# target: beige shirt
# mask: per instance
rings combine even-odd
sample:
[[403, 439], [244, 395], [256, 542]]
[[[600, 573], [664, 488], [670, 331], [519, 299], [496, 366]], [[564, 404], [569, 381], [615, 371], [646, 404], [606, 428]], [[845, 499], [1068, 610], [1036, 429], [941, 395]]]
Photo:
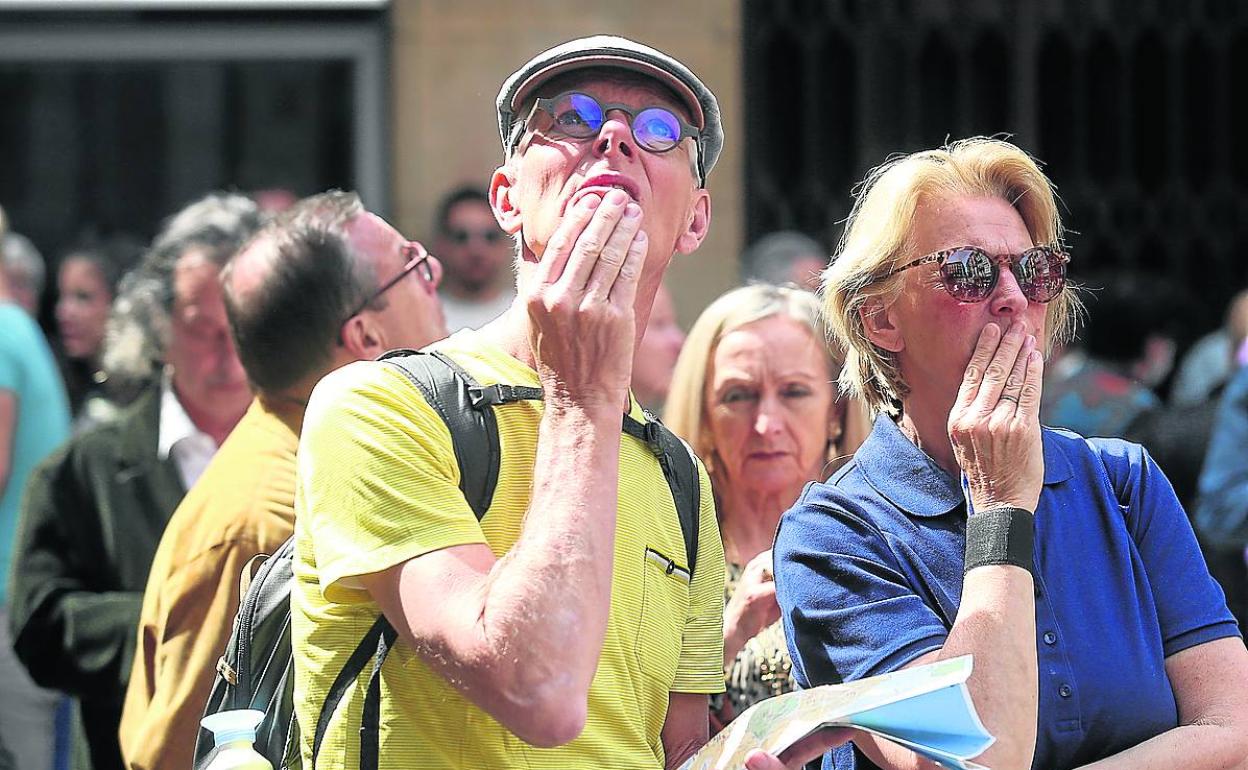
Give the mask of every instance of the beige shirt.
[[255, 401], [178, 507], [165, 530], [155, 556], [143, 600], [136, 651], [118, 735], [127, 769], [144, 770], [191, 768], [201, 715], [214, 679], [216, 663], [224, 651], [240, 601], [240, 573], [257, 553], [273, 553], [293, 532], [296, 459], [300, 413], [280, 415]]

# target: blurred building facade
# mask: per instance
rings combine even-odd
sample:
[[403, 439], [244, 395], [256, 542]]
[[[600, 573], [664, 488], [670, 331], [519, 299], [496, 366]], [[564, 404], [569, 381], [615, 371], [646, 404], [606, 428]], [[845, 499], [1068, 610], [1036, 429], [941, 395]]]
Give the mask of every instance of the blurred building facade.
[[728, 143], [710, 182], [714, 209], [712, 235], [695, 256], [676, 260], [670, 282], [685, 324], [712, 298], [739, 281], [738, 258], [746, 244], [775, 229], [800, 229], [832, 249], [850, 206], [852, 185], [885, 156], [972, 134], [1007, 134], [1046, 163], [1068, 210], [1076, 278], [1083, 267], [1147, 269], [1198, 296], [1193, 334], [1215, 327], [1230, 294], [1248, 284], [1248, 263], [1239, 258], [1248, 228], [1248, 144], [1233, 141], [1247, 129], [1248, 4], [1229, 0], [712, 0], [700, 3], [464, 0], [5, 0], [0, 6], [0, 197], [14, 225], [53, 257], [82, 228], [150, 235], [160, 217], [208, 188], [286, 189], [300, 196], [333, 186], [359, 189], [370, 207], [386, 212], [409, 235], [429, 238], [438, 196], [464, 182], [484, 185], [500, 157], [492, 103], [502, 78], [537, 50], [570, 37], [604, 31], [634, 37], [679, 55], [716, 90], [725, 111]]
[[736, 0], [681, 4], [642, 0], [626, 3], [468, 0], [5, 0], [0, 9], [0, 197], [16, 230], [27, 233], [50, 255], [57, 255], [83, 228], [102, 234], [123, 231], [149, 238], [161, 217], [208, 189], [221, 188], [306, 195], [330, 187], [358, 189], [370, 209], [386, 212], [405, 234], [431, 239], [435, 204], [446, 191], [470, 182], [484, 187], [501, 157], [492, 102], [504, 77], [538, 51], [570, 37], [607, 32], [633, 37], [677, 54], [717, 90], [731, 135], [711, 182], [715, 203], [713, 232], [696, 257], [679, 260], [673, 284], [689, 317], [737, 280], [736, 259], [741, 247], [741, 10]]

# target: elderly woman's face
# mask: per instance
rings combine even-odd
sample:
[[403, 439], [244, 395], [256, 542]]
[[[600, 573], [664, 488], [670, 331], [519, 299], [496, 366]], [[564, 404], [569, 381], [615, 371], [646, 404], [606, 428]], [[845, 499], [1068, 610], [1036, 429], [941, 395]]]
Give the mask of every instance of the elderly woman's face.
[[[904, 380], [911, 390], [911, 406], [928, 402], [943, 405], [954, 398], [981, 331], [988, 323], [997, 323], [1004, 331], [1017, 319], [1042, 347], [1045, 338], [1047, 305], [1030, 301], [1024, 296], [1013, 273], [1002, 268], [996, 285], [987, 299], [978, 303], [959, 302], [940, 286], [937, 264], [919, 266], [903, 272], [905, 284], [898, 299], [887, 307], [885, 329], [869, 332], [873, 342], [896, 353]], [[916, 213], [912, 259], [956, 246], [977, 246], [992, 254], [1017, 254], [1035, 245], [1018, 211], [1003, 199], [990, 197], [962, 197], [923, 202]]]
[[785, 316], [773, 316], [746, 325], [723, 335], [712, 358], [705, 396], [709, 431], [717, 454], [714, 463], [718, 479], [727, 482], [720, 494], [749, 493], [799, 493], [802, 485], [819, 477], [825, 462], [831, 423], [836, 417], [833, 377], [822, 345], [805, 325]]

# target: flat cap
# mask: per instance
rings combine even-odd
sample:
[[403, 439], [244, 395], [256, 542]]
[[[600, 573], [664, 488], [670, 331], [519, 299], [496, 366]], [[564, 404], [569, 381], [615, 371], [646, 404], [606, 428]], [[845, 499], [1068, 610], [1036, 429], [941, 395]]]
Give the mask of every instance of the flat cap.
[[619, 36], [597, 35], [566, 42], [540, 53], [508, 77], [501, 88], [496, 101], [500, 138], [506, 155], [510, 156], [523, 132], [523, 117], [517, 112], [538, 87], [555, 76], [578, 69], [592, 67], [621, 68], [649, 76], [671, 90], [686, 104], [695, 125], [700, 128], [698, 160], [699, 184], [704, 187], [707, 176], [716, 163], [723, 146], [723, 134], [720, 109], [715, 95], [692, 71], [675, 59], [649, 46]]

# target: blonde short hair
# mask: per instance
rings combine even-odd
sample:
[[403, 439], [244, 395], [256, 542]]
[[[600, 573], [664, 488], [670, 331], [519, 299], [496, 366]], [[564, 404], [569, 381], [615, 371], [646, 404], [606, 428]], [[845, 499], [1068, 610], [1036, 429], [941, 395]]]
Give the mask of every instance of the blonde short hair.
[[[977, 137], [954, 142], [941, 148], [894, 157], [869, 172], [855, 193], [856, 201], [830, 267], [824, 273], [822, 292], [824, 313], [834, 338], [847, 352], [839, 383], [845, 392], [860, 397], [874, 413], [897, 414], [899, 403], [909, 391], [893, 354], [870, 343], [860, 313], [870, 299], [888, 303], [896, 299], [903, 287], [903, 276], [881, 277], [915, 257], [911, 236], [918, 207], [925, 200], [967, 196], [1003, 198], [1017, 210], [1035, 244], [1061, 243], [1063, 232], [1054, 187], [1033, 158], [1012, 143], [997, 139]], [[1081, 305], [1069, 283], [1048, 306], [1046, 350], [1071, 338]]]
[[[709, 364], [721, 339], [729, 333], [751, 323], [775, 316], [781, 316], [795, 320], [810, 330], [816, 340], [825, 341], [829, 339], [820, 311], [818, 298], [810, 292], [796, 288], [769, 284], [753, 284], [729, 291], [710, 304], [697, 319], [690, 331], [676, 363], [664, 413], [664, 423], [675, 433], [686, 440], [710, 470], [714, 448], [712, 437], [703, 422], [706, 414], [705, 391]], [[841, 364], [841, 357], [829, 345], [823, 344], [830, 376], [835, 377]]]

